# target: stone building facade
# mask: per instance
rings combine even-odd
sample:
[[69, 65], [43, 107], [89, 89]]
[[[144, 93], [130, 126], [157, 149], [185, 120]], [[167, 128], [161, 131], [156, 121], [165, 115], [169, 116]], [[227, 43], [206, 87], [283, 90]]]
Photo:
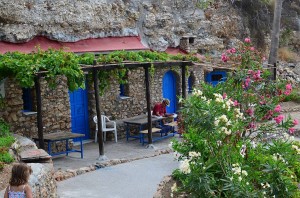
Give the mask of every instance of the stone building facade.
[[[101, 113], [106, 115], [117, 121], [118, 133], [118, 138], [125, 138], [125, 132], [122, 120], [142, 114], [146, 113], [146, 97], [144, 68], [138, 68], [136, 69], [130, 69], [128, 73], [128, 84], [126, 84], [126, 97], [120, 97], [120, 86], [116, 80], [111, 79], [110, 86], [103, 96], [100, 97]], [[44, 133], [50, 133], [56, 131], [71, 131], [71, 119], [70, 102], [66, 78], [62, 76], [57, 79], [58, 86], [54, 89], [50, 88], [45, 80], [41, 79], [42, 114], [43, 120]], [[37, 117], [36, 113], [24, 113], [23, 109], [22, 88], [12, 79], [6, 79], [5, 84], [5, 108], [1, 110], [0, 117], [4, 118], [11, 126], [11, 132], [29, 137], [37, 136]], [[157, 102], [161, 101], [163, 97], [162, 88], [164, 74], [168, 71], [172, 71], [176, 79], [176, 95], [179, 96], [182, 94], [181, 71], [180, 67], [155, 68], [154, 74], [150, 78], [151, 108]], [[89, 117], [90, 139], [94, 138], [95, 125], [93, 122], [93, 118], [96, 114], [94, 90], [93, 89], [93, 82], [88, 82], [88, 107]], [[204, 80], [204, 70], [200, 65], [188, 66], [188, 75], [192, 75], [193, 85], [197, 86], [200, 82]], [[32, 92], [35, 99], [35, 91], [33, 88]], [[108, 139], [113, 138], [108, 132]], [[188, 87], [188, 76], [186, 78], [186, 84]], [[34, 105], [37, 102], [33, 101]]]

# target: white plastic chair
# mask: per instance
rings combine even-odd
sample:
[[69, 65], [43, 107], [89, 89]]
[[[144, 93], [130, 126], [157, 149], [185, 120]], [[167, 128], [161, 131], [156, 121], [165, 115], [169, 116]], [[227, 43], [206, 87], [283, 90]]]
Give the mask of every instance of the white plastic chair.
[[[115, 142], [117, 142], [117, 134], [116, 123], [115, 121], [111, 121], [107, 116], [101, 115], [102, 123], [102, 129], [104, 137], [104, 141], [106, 141], [106, 132], [113, 132], [115, 136]], [[98, 129], [97, 116], [94, 116], [93, 120], [96, 125], [95, 137], [95, 141], [96, 143], [98, 139], [97, 138]], [[108, 126], [107, 125], [107, 124], [112, 125], [112, 127]]]

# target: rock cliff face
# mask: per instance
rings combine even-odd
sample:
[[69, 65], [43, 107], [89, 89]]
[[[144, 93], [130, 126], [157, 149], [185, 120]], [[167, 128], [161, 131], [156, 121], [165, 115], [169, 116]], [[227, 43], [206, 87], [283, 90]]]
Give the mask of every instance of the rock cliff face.
[[115, 36], [133, 36], [140, 35], [142, 39], [143, 44], [155, 50], [164, 50], [169, 46], [178, 46], [182, 36], [193, 35], [205, 45], [212, 46], [222, 47], [223, 40], [219, 38], [225, 35], [227, 31], [231, 30], [230, 35], [241, 34], [243, 28], [240, 18], [228, 4], [221, 4], [204, 12], [195, 6], [196, 0], [183, 1], [175, 0], [80, 0], [76, 1], [70, 0], [1, 0], [0, 5], [0, 40], [12, 42], [25, 42], [37, 35], [43, 35], [51, 39], [68, 42], [74, 42], [82, 39], [91, 38]]
[[[216, 1], [210, 8], [203, 11], [196, 7], [197, 0], [86, 0], [7, 0], [0, 0], [0, 40], [12, 42], [25, 42], [37, 35], [43, 35], [51, 39], [68, 42], [74, 42], [82, 39], [115, 36], [133, 36], [140, 35], [142, 40], [143, 44], [155, 50], [163, 51], [169, 46], [178, 46], [182, 36], [196, 36], [195, 43], [195, 48], [208, 50], [224, 48], [224, 44], [229, 45], [235, 42], [234, 38], [241, 38], [249, 35], [249, 31], [242, 23], [242, 18], [228, 1]], [[300, 25], [299, 14], [294, 10], [294, 25]], [[300, 7], [298, 0], [293, 0], [293, 6]]]

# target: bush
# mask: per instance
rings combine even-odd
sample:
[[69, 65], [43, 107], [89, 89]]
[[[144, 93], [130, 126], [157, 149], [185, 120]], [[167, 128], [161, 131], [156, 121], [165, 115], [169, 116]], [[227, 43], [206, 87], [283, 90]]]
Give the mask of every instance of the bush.
[[285, 96], [283, 99], [284, 102], [288, 101], [292, 101], [295, 102], [300, 103], [300, 90], [295, 89], [295, 90], [292, 91], [290, 95]]
[[0, 153], [0, 162], [8, 163], [12, 163], [14, 160], [12, 156], [7, 152], [3, 152], [5, 153]]
[[0, 119], [0, 137], [10, 136], [8, 135], [10, 135], [10, 131], [9, 126], [1, 117]]
[[13, 142], [14, 144], [15, 138], [12, 136], [7, 136], [5, 137], [0, 137], [0, 148], [3, 147], [8, 147], [9, 148], [12, 144]]
[[10, 163], [14, 161], [13, 157], [8, 153], [8, 151], [10, 147], [15, 140], [15, 139], [11, 134], [9, 129], [9, 125], [1, 118], [0, 119], [0, 170], [2, 170], [4, 165], [4, 163]]
[[183, 134], [184, 140], [180, 142], [173, 140], [173, 147], [180, 161], [180, 167], [173, 174], [181, 185], [179, 190], [187, 193], [191, 197], [296, 197], [299, 193], [297, 186], [300, 180], [299, 170], [300, 158], [300, 146], [292, 141], [293, 127], [299, 122], [289, 117], [285, 118], [280, 113], [281, 108], [278, 104], [284, 97], [292, 92], [292, 85], [279, 80], [270, 82], [270, 72], [261, 67], [263, 56], [252, 47], [248, 37], [240, 49], [231, 49], [222, 55], [222, 59], [225, 63], [229, 60], [234, 61], [237, 68], [227, 81], [214, 87], [203, 83], [200, 90], [195, 89], [191, 95], [183, 103], [184, 107], [181, 112], [183, 126], [185, 133]]
[[279, 48], [278, 53], [278, 58], [281, 60], [289, 62], [296, 62], [300, 60], [300, 58], [296, 53], [292, 51], [289, 48], [285, 47], [281, 47], [283, 48]]

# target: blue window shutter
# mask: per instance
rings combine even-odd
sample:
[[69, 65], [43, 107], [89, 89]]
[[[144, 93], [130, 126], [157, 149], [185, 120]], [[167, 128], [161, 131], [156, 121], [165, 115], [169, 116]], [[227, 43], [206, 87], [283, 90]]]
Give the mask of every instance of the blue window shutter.
[[120, 84], [120, 96], [125, 96], [125, 89], [124, 84]]
[[25, 112], [28, 111], [32, 111], [33, 109], [33, 102], [32, 102], [33, 100], [31, 92], [31, 89], [29, 88], [24, 88], [22, 89], [23, 93], [22, 97], [23, 101], [23, 109]]

